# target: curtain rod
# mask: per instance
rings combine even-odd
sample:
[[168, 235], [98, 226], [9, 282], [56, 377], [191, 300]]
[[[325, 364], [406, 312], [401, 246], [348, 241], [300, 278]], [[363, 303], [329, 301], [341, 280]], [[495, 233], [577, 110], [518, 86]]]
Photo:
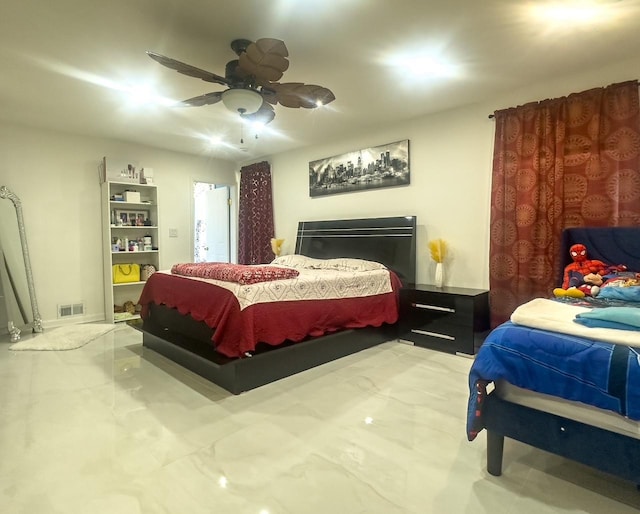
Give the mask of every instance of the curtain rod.
[[[492, 119], [495, 118], [495, 114], [489, 114], [488, 117], [488, 119]], [[633, 80], [628, 81], [630, 82]], [[639, 79], [634, 79], [637, 80]], [[618, 83], [621, 84], [623, 83]]]

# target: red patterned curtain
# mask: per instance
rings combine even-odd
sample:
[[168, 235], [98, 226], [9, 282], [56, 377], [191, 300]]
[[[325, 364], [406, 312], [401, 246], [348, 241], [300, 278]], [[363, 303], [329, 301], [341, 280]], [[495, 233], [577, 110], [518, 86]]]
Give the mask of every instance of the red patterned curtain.
[[272, 188], [270, 166], [268, 162], [264, 161], [241, 168], [239, 211], [239, 225], [238, 264], [261, 264], [271, 262], [274, 257], [271, 247], [271, 239], [274, 235]]
[[561, 232], [564, 228], [586, 226], [640, 226], [640, 127], [638, 81], [630, 81], [553, 99], [495, 112], [496, 132], [495, 137], [491, 202], [490, 249], [490, 288], [492, 327], [506, 321], [517, 306], [536, 297], [549, 297], [554, 287], [559, 287], [558, 275], [561, 262], [559, 252]]

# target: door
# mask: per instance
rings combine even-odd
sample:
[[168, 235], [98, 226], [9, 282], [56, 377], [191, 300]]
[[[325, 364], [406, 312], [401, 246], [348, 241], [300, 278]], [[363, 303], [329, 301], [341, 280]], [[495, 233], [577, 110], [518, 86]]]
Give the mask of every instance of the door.
[[227, 186], [201, 182], [194, 182], [194, 262], [230, 262], [230, 188]]

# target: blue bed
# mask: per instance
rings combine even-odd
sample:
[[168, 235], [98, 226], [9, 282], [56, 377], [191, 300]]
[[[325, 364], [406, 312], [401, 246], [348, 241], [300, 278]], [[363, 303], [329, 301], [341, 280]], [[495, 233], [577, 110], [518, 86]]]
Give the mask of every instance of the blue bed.
[[[640, 421], [640, 347], [601, 341], [528, 327], [507, 322], [492, 331], [479, 351], [470, 371], [469, 380], [470, 391], [467, 418], [467, 437], [472, 441], [480, 430], [487, 430], [487, 469], [490, 474], [501, 475], [504, 437], [511, 438], [616, 475], [640, 484], [640, 439], [621, 432], [607, 429], [504, 399], [495, 389], [487, 395], [487, 386], [501, 381], [523, 389], [588, 405], [628, 420]], [[577, 243], [586, 244], [590, 257], [612, 264], [626, 264], [629, 269], [640, 272], [640, 228], [578, 228], [564, 230], [562, 249], [564, 255], [560, 272], [568, 262], [570, 246]], [[579, 302], [597, 307], [611, 304], [597, 299]]]

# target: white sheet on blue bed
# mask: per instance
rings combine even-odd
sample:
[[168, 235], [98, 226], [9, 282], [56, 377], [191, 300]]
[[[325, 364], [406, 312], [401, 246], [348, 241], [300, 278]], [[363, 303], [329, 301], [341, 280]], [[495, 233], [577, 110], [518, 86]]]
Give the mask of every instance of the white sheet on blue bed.
[[536, 298], [518, 307], [511, 316], [511, 321], [518, 325], [582, 337], [589, 339], [636, 347], [640, 347], [640, 330], [634, 331], [587, 327], [574, 321], [577, 314], [589, 312], [591, 308], [561, 303], [552, 299]]

